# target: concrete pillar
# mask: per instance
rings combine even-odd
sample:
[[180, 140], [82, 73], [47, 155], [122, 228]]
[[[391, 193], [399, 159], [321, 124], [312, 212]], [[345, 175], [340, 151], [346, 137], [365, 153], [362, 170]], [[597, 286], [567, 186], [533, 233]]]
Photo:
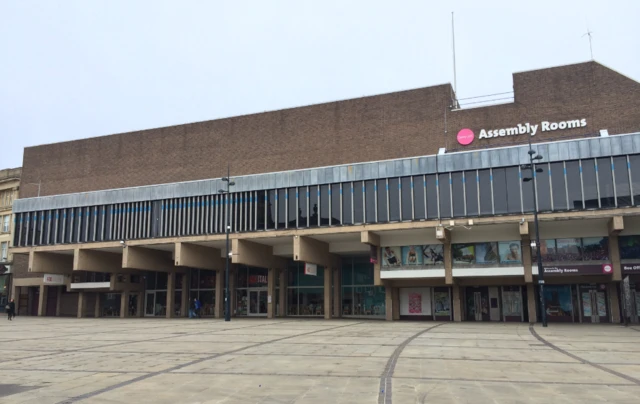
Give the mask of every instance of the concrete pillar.
[[61, 310], [61, 296], [64, 289], [64, 286], [58, 286], [57, 289], [56, 309], [56, 311], [55, 315], [58, 317], [60, 316]]
[[39, 295], [38, 312], [37, 311], [38, 316], [45, 316], [46, 314], [47, 298], [48, 287], [44, 285], [40, 285], [39, 289], [40, 291]]
[[533, 324], [537, 322], [537, 313], [536, 304], [537, 300], [536, 296], [534, 284], [530, 283], [526, 285], [527, 291], [527, 301], [528, 311], [529, 323]]
[[237, 305], [236, 298], [236, 279], [235, 272], [230, 272], [229, 284], [230, 304], [231, 309], [230, 309], [232, 318], [236, 316], [236, 309]]
[[615, 324], [616, 323], [621, 323], [620, 303], [618, 290], [617, 283], [614, 282], [607, 284], [609, 297], [611, 318], [611, 322]]
[[84, 316], [84, 307], [86, 303], [86, 299], [85, 292], [79, 292], [78, 295], [78, 304], [77, 317], [79, 318], [83, 318]]
[[225, 271], [221, 270], [216, 272], [215, 300], [215, 312], [214, 314], [215, 318], [223, 318], [224, 316], [225, 305], [224, 303]]
[[143, 292], [138, 292], [137, 306], [136, 311], [136, 316], [139, 317], [143, 317], [144, 313], [145, 297], [145, 293]]
[[285, 269], [281, 269], [279, 273], [280, 280], [279, 283], [279, 311], [278, 316], [283, 317], [287, 316], [287, 273]]
[[14, 301], [15, 305], [15, 314], [19, 313], [19, 305], [20, 301], [21, 287], [13, 285], [12, 286], [11, 297]]
[[609, 242], [609, 256], [610, 256], [613, 268], [612, 280], [619, 282], [622, 280], [622, 272], [621, 259], [620, 255], [618, 234], [610, 234], [608, 238]]
[[459, 285], [452, 285], [453, 305], [453, 318], [455, 322], [461, 322], [463, 318], [463, 304], [460, 287]]
[[124, 318], [129, 317], [129, 292], [124, 290], [121, 294], [121, 303], [120, 314], [120, 318]]
[[523, 236], [521, 240], [522, 261], [524, 268], [524, 278], [526, 283], [532, 283], [533, 281], [532, 269], [533, 265], [531, 247], [531, 241], [528, 237], [526, 238]]
[[276, 306], [275, 301], [275, 290], [276, 278], [278, 270], [274, 268], [269, 268], [268, 271], [267, 284], [268, 282], [267, 289], [267, 318], [274, 318], [276, 314], [275, 311]]
[[342, 269], [335, 269], [333, 272], [333, 318], [340, 318], [342, 315], [342, 310], [341, 287], [341, 283]]
[[392, 290], [392, 294], [393, 306], [392, 308], [393, 320], [399, 320], [400, 318], [400, 305], [399, 292], [399, 288], [395, 286]]
[[176, 272], [168, 272], [167, 295], [166, 314], [166, 318], [175, 318], [175, 294], [176, 276]]
[[393, 292], [392, 294], [393, 289], [390, 285], [385, 285], [385, 305], [386, 309], [385, 316], [385, 320], [390, 321], [394, 320], [393, 319], [393, 309], [394, 305], [393, 298]]
[[[186, 271], [182, 276], [182, 283], [181, 304], [181, 308], [180, 317], [188, 317], [188, 312], [190, 305], [189, 297], [190, 289], [191, 281], [190, 283], [191, 275], [190, 271]], [[216, 308], [218, 303], [216, 299]], [[216, 291], [217, 294], [217, 288]]]
[[324, 319], [331, 319], [331, 308], [332, 304], [331, 304], [333, 296], [332, 290], [331, 285], [332, 287], [332, 273], [333, 273], [331, 268], [325, 267], [324, 270]]
[[95, 293], [95, 299], [94, 317], [98, 318], [101, 317], [101, 298], [100, 300], [101, 294], [99, 293]]
[[445, 270], [445, 284], [449, 285], [453, 284], [453, 276], [452, 265], [453, 261], [451, 241], [448, 237], [443, 244], [443, 254]]

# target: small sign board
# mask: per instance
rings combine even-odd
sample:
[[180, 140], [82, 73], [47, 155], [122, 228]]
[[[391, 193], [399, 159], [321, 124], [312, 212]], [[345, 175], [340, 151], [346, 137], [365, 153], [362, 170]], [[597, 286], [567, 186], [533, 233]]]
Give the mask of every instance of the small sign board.
[[45, 274], [43, 278], [43, 284], [48, 285], [64, 285], [64, 275], [56, 274]]
[[315, 264], [309, 263], [305, 263], [305, 269], [304, 271], [305, 275], [317, 276], [317, 265]]

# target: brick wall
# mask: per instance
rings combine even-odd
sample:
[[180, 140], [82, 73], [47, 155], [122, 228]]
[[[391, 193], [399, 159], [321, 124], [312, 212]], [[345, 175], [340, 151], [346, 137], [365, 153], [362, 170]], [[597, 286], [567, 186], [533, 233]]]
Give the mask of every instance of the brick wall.
[[[611, 134], [640, 131], [640, 84], [595, 62], [579, 64], [513, 74], [515, 103], [455, 111], [449, 110], [451, 85], [443, 85], [369, 97], [224, 119], [26, 148], [24, 152], [23, 182], [42, 182], [41, 196], [220, 177], [226, 175], [226, 165], [230, 162], [232, 175], [240, 175], [433, 154], [442, 146], [451, 151], [464, 149], [456, 142], [456, 133], [465, 126], [473, 130], [509, 127], [520, 123], [587, 118], [588, 127], [536, 135], [533, 141], [546, 141], [597, 133], [601, 129], [608, 129]], [[510, 136], [495, 139], [477, 140], [466, 148], [493, 147], [527, 141], [527, 136]], [[36, 197], [36, 187], [22, 187], [20, 197]]]

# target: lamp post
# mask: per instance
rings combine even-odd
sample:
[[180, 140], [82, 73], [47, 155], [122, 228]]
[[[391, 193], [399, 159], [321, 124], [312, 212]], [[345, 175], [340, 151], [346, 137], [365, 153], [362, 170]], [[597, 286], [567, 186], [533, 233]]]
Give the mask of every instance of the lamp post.
[[235, 185], [235, 182], [230, 180], [229, 171], [229, 165], [227, 171], [227, 176], [221, 179], [226, 183], [226, 189], [222, 189], [218, 190], [218, 193], [226, 195], [226, 199], [225, 221], [226, 245], [226, 257], [225, 280], [225, 304], [224, 309], [225, 321], [231, 321], [230, 304], [229, 277], [230, 277], [230, 259], [232, 254], [230, 250], [229, 240], [230, 228], [230, 214], [229, 199], [230, 187]]
[[531, 170], [531, 177], [527, 177], [523, 178], [523, 182], [527, 182], [531, 181], [533, 193], [534, 207], [535, 244], [537, 254], [538, 279], [540, 299], [541, 309], [541, 316], [543, 327], [547, 327], [547, 321], [544, 294], [544, 270], [542, 264], [542, 260], [540, 246], [537, 194], [536, 189], [536, 180], [535, 182], [536, 173], [541, 173], [544, 171], [540, 168], [536, 168], [536, 161], [542, 160], [543, 156], [537, 153], [532, 149], [531, 140], [531, 136], [529, 136], [529, 149], [528, 153], [530, 160], [530, 164], [521, 166], [522, 169], [527, 169]]

